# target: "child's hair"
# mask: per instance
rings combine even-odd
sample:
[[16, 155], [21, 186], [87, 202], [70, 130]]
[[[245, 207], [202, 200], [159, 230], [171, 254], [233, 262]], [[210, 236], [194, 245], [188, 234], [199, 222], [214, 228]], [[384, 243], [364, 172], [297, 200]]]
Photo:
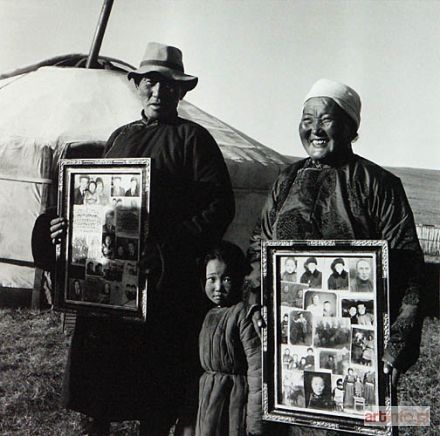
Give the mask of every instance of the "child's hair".
[[228, 272], [231, 275], [233, 287], [233, 293], [232, 297], [233, 303], [239, 302], [242, 298], [242, 288], [245, 276], [250, 273], [251, 269], [249, 264], [242, 250], [236, 245], [228, 241], [221, 241], [218, 245], [209, 251], [206, 256], [204, 262], [205, 269], [209, 261], [217, 259], [217, 260], [222, 261], [226, 264]]

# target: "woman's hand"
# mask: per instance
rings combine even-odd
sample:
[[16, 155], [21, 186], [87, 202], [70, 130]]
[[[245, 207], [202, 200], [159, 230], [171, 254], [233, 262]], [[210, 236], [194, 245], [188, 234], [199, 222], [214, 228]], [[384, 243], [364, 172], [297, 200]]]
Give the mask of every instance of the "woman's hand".
[[398, 382], [400, 375], [400, 370], [394, 367], [393, 367], [391, 363], [387, 361], [384, 361], [383, 373], [387, 375], [391, 373], [391, 378], [392, 386], [397, 389]]
[[68, 224], [66, 219], [62, 217], [56, 217], [50, 221], [50, 236], [53, 244], [56, 244], [61, 242], [65, 237], [67, 232], [67, 228]]

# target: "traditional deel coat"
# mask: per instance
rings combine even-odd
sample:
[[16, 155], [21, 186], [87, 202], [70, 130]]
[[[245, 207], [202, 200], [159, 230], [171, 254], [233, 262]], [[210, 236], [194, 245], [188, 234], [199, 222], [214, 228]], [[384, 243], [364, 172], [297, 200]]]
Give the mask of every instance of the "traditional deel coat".
[[334, 165], [324, 165], [309, 158], [297, 162], [287, 168], [277, 179], [263, 209], [260, 221], [251, 240], [249, 253], [250, 262], [260, 259], [261, 240], [354, 239], [382, 239], [388, 241], [390, 252], [390, 286], [391, 338], [385, 354], [386, 359], [403, 371], [409, 368], [418, 358], [422, 320], [420, 310], [423, 256], [418, 240], [412, 212], [400, 180], [395, 176], [374, 163], [354, 154], [350, 150]]
[[199, 407], [197, 419], [196, 436], [245, 436], [250, 433], [257, 435], [262, 434], [261, 377], [261, 367], [260, 340], [256, 332], [249, 314], [249, 308], [243, 303], [239, 303], [231, 307], [220, 307], [210, 310], [206, 316], [199, 338], [199, 347], [201, 364], [205, 372], [200, 379], [199, 394]]
[[214, 139], [203, 127], [175, 116], [164, 122], [149, 123], [145, 118], [122, 127], [114, 132], [107, 143], [103, 158], [152, 157], [149, 235], [139, 264], [149, 266], [147, 322], [143, 325], [117, 320], [108, 321], [83, 316], [78, 318], [71, 345], [65, 377], [64, 390], [65, 406], [89, 415], [115, 420], [130, 419], [148, 419], [150, 415], [169, 413], [172, 419], [185, 402], [184, 398], [194, 397], [194, 417], [197, 409], [197, 382], [201, 372], [197, 349], [198, 334], [207, 308], [200, 286], [197, 259], [204, 256], [206, 250], [220, 241], [234, 214], [234, 201], [229, 175], [222, 155]]

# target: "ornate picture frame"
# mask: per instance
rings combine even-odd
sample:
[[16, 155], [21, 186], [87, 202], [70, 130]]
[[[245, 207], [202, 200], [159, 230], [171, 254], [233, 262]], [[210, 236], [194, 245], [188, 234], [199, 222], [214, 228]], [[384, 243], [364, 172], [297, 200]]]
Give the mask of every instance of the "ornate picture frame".
[[57, 247], [57, 259], [55, 308], [62, 311], [69, 311], [103, 317], [114, 317], [143, 322], [147, 315], [147, 288], [146, 279], [140, 271], [139, 263], [148, 231], [150, 195], [150, 177], [151, 161], [147, 158], [133, 158], [129, 159], [61, 159], [59, 166], [58, 203], [58, 215], [67, 218], [68, 226], [66, 238]]
[[388, 246], [386, 241], [367, 240], [334, 241], [326, 240], [303, 241], [264, 241], [262, 248], [262, 297], [266, 327], [262, 330], [263, 352], [263, 419], [282, 423], [369, 435], [393, 435], [390, 412], [378, 422], [379, 410], [391, 410], [393, 394], [390, 376], [384, 374], [381, 357], [390, 337], [388, 278]]

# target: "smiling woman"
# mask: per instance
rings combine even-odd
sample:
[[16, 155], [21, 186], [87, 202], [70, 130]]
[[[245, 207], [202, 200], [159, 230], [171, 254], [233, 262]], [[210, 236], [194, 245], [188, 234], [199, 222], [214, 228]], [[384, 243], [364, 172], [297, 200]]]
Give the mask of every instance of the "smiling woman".
[[[393, 373], [393, 384], [397, 383], [399, 372], [406, 370], [417, 360], [421, 326], [419, 312], [423, 257], [417, 237], [413, 216], [400, 180], [392, 174], [375, 164], [353, 153], [351, 143], [355, 139], [360, 121], [361, 100], [358, 94], [346, 85], [328, 80], [320, 80], [314, 84], [304, 100], [303, 113], [299, 128], [300, 137], [309, 158], [296, 162], [285, 170], [277, 179], [262, 211], [260, 228], [255, 231], [249, 253], [254, 266], [259, 264], [261, 242], [265, 240], [346, 240], [375, 239], [388, 241], [390, 250], [391, 316], [391, 338], [383, 356], [386, 368]], [[315, 274], [317, 270], [311, 271], [310, 266], [318, 263], [310, 257], [307, 262], [310, 272]]]

